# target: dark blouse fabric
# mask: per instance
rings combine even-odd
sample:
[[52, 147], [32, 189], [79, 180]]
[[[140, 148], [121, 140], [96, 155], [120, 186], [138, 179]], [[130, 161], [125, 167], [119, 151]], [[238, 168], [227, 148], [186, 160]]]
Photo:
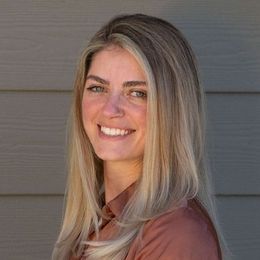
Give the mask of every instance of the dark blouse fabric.
[[[125, 259], [128, 260], [188, 260], [222, 260], [220, 247], [216, 232], [211, 220], [207, 212], [196, 198], [191, 200], [184, 200], [179, 208], [174, 210], [169, 210], [158, 217], [151, 220], [146, 223], [141, 237], [139, 236], [134, 240]], [[135, 185], [131, 185], [114, 199], [105, 205], [103, 209], [112, 219], [103, 221], [100, 229], [99, 240], [104, 240], [111, 239], [118, 229], [115, 221], [120, 215], [126, 204], [133, 193]], [[71, 256], [70, 260], [84, 260], [88, 258], [80, 257]], [[93, 233], [90, 237], [91, 240], [97, 240]]]

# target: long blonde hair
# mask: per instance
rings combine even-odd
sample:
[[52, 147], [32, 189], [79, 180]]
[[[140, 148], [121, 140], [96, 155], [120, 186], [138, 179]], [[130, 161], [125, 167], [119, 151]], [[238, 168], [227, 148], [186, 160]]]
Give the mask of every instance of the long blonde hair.
[[[81, 256], [84, 249], [85, 244], [91, 245], [88, 251], [89, 259], [124, 259], [132, 242], [147, 221], [164, 212], [173, 203], [177, 206], [181, 200], [197, 197], [207, 209], [213, 220], [215, 219], [212, 191], [208, 179], [208, 172], [206, 168], [205, 145], [204, 137], [205, 133], [204, 95], [199, 83], [195, 59], [194, 55], [189, 45], [179, 30], [169, 23], [161, 19], [141, 14], [116, 16], [96, 33], [83, 52], [78, 66], [74, 89], [74, 96], [71, 113], [69, 144], [69, 173], [66, 194], [66, 206], [62, 228], [53, 253], [53, 259], [68, 259], [72, 252]], [[148, 108], [147, 133], [143, 163], [143, 173], [137, 182], [135, 192], [122, 214], [119, 224], [121, 228], [118, 236], [112, 240], [95, 242], [87, 241], [88, 235], [92, 232], [98, 233], [99, 219], [105, 217], [101, 211], [102, 204], [100, 195], [103, 183], [102, 161], [95, 154], [83, 127], [81, 105], [86, 76], [94, 54], [111, 45], [116, 45], [129, 51], [138, 60], [146, 75], [149, 89], [148, 94]]]

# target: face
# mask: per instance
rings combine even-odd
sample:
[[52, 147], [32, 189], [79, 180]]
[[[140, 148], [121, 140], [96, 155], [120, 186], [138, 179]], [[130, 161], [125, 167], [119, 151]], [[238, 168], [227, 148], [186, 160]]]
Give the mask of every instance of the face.
[[83, 96], [82, 107], [83, 119], [84, 127], [96, 154], [100, 158], [105, 161], [131, 161], [142, 160], [144, 152], [146, 129], [147, 97], [147, 85], [145, 75], [142, 69], [133, 55], [126, 50], [116, 46], [110, 46], [95, 54], [88, 72]]

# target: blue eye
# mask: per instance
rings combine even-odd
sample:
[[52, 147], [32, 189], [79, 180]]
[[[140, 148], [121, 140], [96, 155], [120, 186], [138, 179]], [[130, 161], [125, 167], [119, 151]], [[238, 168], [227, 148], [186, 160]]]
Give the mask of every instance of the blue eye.
[[87, 88], [88, 91], [98, 93], [104, 92], [104, 87], [98, 86], [91, 86]]
[[147, 97], [147, 93], [144, 91], [135, 91], [137, 90], [131, 92], [131, 96], [142, 98], [146, 98]]

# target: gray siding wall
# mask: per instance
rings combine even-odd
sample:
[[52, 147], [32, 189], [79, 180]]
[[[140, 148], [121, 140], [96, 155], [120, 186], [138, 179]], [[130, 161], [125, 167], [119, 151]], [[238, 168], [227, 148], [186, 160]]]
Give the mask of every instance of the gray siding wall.
[[208, 132], [209, 148], [215, 184], [217, 203], [220, 219], [235, 260], [260, 260], [260, 159], [260, 17], [260, 0], [201, 1], [181, 0], [172, 1], [166, 0], [113, 1], [73, 0], [39, 1], [27, 0], [19, 1], [0, 0], [0, 233], [0, 258], [5, 260], [32, 259], [49, 259], [60, 225], [63, 195], [66, 182], [65, 145], [66, 122], [68, 114], [76, 62], [82, 48], [94, 32], [113, 15], [121, 13], [138, 12], [155, 15], [167, 19], [183, 31], [195, 50], [200, 64], [201, 76], [207, 95], [208, 109]]

